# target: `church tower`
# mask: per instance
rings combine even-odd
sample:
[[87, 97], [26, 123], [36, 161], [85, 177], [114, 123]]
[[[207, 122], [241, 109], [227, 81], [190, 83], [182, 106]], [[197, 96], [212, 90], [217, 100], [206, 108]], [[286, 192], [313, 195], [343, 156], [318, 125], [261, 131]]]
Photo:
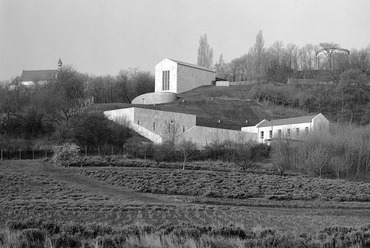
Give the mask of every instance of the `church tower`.
[[58, 67], [59, 71], [60, 70], [62, 66], [62, 61], [60, 57], [59, 58], [57, 63]]

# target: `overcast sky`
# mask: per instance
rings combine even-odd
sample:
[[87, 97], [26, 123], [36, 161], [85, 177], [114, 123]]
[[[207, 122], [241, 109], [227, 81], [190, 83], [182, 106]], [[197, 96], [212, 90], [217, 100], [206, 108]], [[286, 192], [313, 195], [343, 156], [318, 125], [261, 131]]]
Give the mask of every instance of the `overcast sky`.
[[247, 52], [254, 44], [257, 33], [262, 30], [266, 47], [278, 40], [302, 46], [308, 43], [335, 42], [348, 49], [355, 48], [366, 48], [370, 43], [370, 0], [206, 0], [52, 0], [0, 0], [0, 80], [7, 80], [21, 74], [22, 70], [55, 69], [59, 56], [65, 64], [71, 65], [80, 72], [98, 75], [117, 75], [120, 69], [135, 67], [154, 72], [154, 66], [164, 58], [171, 58], [191, 63], [196, 63], [200, 35], [207, 33], [209, 44], [214, 50], [216, 61], [222, 52], [227, 62]]

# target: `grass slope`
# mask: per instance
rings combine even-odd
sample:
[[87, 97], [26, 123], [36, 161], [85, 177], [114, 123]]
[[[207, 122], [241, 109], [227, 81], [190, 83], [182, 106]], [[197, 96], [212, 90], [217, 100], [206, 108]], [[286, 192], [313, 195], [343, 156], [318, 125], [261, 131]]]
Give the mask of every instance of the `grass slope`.
[[273, 110], [271, 107], [263, 106], [252, 99], [250, 93], [252, 86], [232, 86], [228, 87], [202, 86], [184, 93], [178, 95], [179, 98], [174, 102], [166, 104], [152, 105], [136, 105], [125, 103], [96, 104], [89, 109], [91, 111], [102, 111], [132, 107], [140, 107], [165, 111], [170, 111], [188, 114], [193, 114], [197, 116], [197, 126], [203, 126], [239, 130], [243, 127], [257, 124], [261, 120], [270, 116], [274, 116], [289, 117], [302, 115], [302, 111], [289, 111], [285, 108], [281, 109], [277, 108]]

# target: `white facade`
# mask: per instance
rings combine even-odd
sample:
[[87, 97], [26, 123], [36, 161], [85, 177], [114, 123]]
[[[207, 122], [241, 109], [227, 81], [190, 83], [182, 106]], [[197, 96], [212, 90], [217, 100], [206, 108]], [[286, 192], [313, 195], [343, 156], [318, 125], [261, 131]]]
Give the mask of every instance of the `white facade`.
[[205, 85], [210, 85], [215, 79], [215, 71], [195, 65], [190, 64], [183, 62], [166, 58], [155, 66], [155, 92], [167, 92], [180, 93]]
[[[105, 111], [104, 114], [109, 119], [116, 122], [120, 124], [124, 124], [128, 125], [137, 132], [143, 136], [156, 143], [160, 143], [164, 139], [173, 134], [178, 135], [185, 132], [191, 128], [196, 125], [196, 117], [195, 115], [164, 111], [132, 107], [133, 108], [117, 109], [118, 110]], [[157, 138], [161, 136], [161, 139]]]
[[251, 133], [255, 133], [257, 136], [257, 142], [262, 143], [270, 143], [272, 138], [282, 138], [282, 137], [295, 139], [299, 139], [303, 137], [309, 133], [315, 130], [329, 130], [329, 121], [321, 114], [311, 116], [307, 116], [292, 118], [272, 120], [263, 120], [255, 126], [246, 127], [242, 127], [242, 131]]

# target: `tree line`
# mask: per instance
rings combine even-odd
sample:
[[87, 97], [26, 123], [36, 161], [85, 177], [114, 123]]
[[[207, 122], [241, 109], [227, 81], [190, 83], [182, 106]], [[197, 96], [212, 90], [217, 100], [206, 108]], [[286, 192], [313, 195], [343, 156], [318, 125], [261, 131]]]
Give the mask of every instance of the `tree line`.
[[[108, 144], [114, 144], [122, 147], [120, 136], [122, 141], [130, 135], [126, 127], [121, 127], [109, 122], [102, 114], [88, 113], [84, 111], [93, 103], [110, 103], [119, 102], [128, 103], [138, 95], [154, 91], [154, 77], [151, 73], [134, 69], [121, 70], [117, 76], [93, 76], [80, 73], [70, 66], [65, 66], [60, 69], [56, 80], [45, 83], [36, 82], [34, 86], [28, 87], [20, 84], [18, 77], [0, 85], [0, 134], [1, 140], [0, 145], [8, 145], [18, 139], [31, 140], [45, 137], [59, 143], [73, 140], [84, 146], [94, 146]], [[30, 143], [25, 141], [23, 143]]]
[[301, 47], [291, 43], [285, 45], [282, 41], [276, 41], [267, 48], [261, 31], [257, 34], [255, 44], [248, 51], [247, 53], [233, 59], [229, 63], [225, 62], [222, 53], [214, 65], [213, 61], [213, 50], [210, 46], [206, 34], [202, 36], [199, 41], [198, 56], [198, 65], [215, 69], [217, 77], [225, 79], [229, 81], [265, 81], [286, 83], [288, 78], [294, 76], [298, 76], [298, 71], [303, 71], [312, 72], [316, 70], [328, 70], [332, 82], [339, 83], [339, 75], [350, 69], [357, 70], [369, 77], [370, 75], [370, 45], [366, 48], [349, 50], [341, 47], [340, 44], [333, 42], [324, 42], [317, 44], [313, 44], [309, 43]]

